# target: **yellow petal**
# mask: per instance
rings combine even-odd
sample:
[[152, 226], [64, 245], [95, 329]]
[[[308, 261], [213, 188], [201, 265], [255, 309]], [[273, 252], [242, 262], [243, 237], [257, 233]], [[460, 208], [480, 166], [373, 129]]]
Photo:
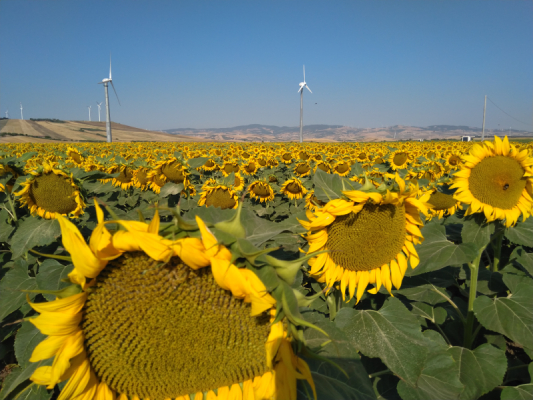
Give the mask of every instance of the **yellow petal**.
[[148, 232], [151, 233], [157, 234], [159, 233], [160, 221], [158, 210], [158, 208], [156, 208], [154, 215], [154, 216], [148, 227]]
[[38, 367], [32, 375], [31, 374], [30, 380], [39, 385], [49, 385], [51, 376], [51, 372], [52, 368], [51, 366], [44, 366], [42, 367]]
[[84, 350], [84, 339], [83, 332], [80, 330], [74, 334], [69, 336], [63, 343], [54, 359], [52, 366], [52, 370], [50, 384], [54, 385], [59, 382], [67, 370], [71, 365], [71, 359], [82, 353]]
[[96, 399], [94, 400], [115, 400], [115, 392], [110, 389], [107, 385], [106, 383], [102, 382], [101, 381], [97, 388], [96, 395]]
[[359, 278], [357, 286], [357, 292], [356, 296], [357, 296], [356, 304], [358, 303], [365, 291], [368, 285], [369, 279], [369, 275], [368, 271], [358, 271]]
[[45, 335], [68, 335], [78, 330], [79, 330], [79, 324], [82, 318], [82, 312], [74, 315], [59, 313], [44, 313], [35, 318], [31, 318], [29, 321], [33, 324]]
[[104, 215], [103, 211], [99, 205], [95, 197], [94, 200], [94, 201], [97, 218], [98, 223], [101, 224], [104, 222]]
[[48, 359], [56, 355], [58, 351], [69, 336], [65, 335], [63, 336], [50, 336], [38, 344], [33, 351], [29, 362], [36, 362]]
[[58, 400], [69, 400], [74, 397], [82, 393], [86, 388], [89, 383], [90, 377], [91, 377], [89, 360], [85, 357], [68, 381], [61, 391]]
[[48, 302], [38, 303], [33, 303], [28, 301], [29, 305], [36, 311], [40, 313], [53, 312], [59, 312], [72, 315], [80, 312], [84, 305], [87, 297], [87, 293], [83, 292], [78, 294]]

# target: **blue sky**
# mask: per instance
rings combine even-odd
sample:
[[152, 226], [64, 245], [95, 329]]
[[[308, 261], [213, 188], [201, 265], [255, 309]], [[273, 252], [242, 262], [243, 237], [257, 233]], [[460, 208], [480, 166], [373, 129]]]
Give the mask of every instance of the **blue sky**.
[[0, 6], [0, 115], [8, 109], [12, 118], [20, 118], [19, 102], [23, 102], [25, 118], [88, 119], [87, 105], [92, 105], [92, 120], [97, 119], [96, 102], [104, 101], [104, 88], [96, 84], [108, 75], [110, 52], [113, 60], [113, 80], [122, 104], [111, 94], [111, 116], [113, 121], [148, 129], [228, 127], [253, 123], [294, 126], [299, 125], [299, 104], [298, 83], [302, 81], [302, 64], [306, 65], [306, 80], [313, 93], [304, 93], [304, 124], [335, 124], [366, 128], [400, 124], [422, 126], [441, 124], [481, 126], [484, 94], [521, 123], [509, 117], [488, 101], [486, 124], [490, 128], [533, 130], [533, 1], [484, 0], [408, 1], [399, 0], [325, 1], [267, 0], [241, 1], [68, 1], [2, 0]]

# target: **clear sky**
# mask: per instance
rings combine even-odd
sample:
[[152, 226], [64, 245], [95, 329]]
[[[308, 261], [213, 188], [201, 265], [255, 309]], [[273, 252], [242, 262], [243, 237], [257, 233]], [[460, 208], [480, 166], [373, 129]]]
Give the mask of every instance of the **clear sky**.
[[23, 103], [25, 118], [55, 118], [88, 121], [88, 105], [92, 105], [92, 121], [98, 119], [96, 102], [104, 101], [104, 88], [96, 83], [108, 75], [110, 52], [113, 60], [113, 79], [122, 106], [111, 92], [111, 120], [147, 129], [194, 128], [221, 128], [254, 123], [299, 126], [299, 104], [298, 83], [303, 80], [302, 65], [306, 65], [306, 80], [313, 93], [304, 93], [304, 124], [336, 124], [357, 127], [378, 127], [398, 124], [420, 126], [443, 124], [481, 126], [485, 95], [510, 115], [526, 124], [507, 116], [488, 101], [486, 123], [489, 128], [533, 130], [533, 1], [483, 0], [371, 0], [300, 1], [294, 0], [198, 1], [142, 1], [0, 0], [0, 116], [8, 109], [12, 118], [20, 118], [19, 102]]

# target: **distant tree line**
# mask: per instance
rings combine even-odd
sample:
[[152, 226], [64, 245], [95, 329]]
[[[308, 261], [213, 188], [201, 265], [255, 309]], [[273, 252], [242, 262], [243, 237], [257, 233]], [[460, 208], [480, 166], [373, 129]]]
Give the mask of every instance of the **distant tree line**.
[[43, 118], [30, 118], [31, 121], [43, 121], [55, 123], [65, 123], [65, 121], [57, 119]]

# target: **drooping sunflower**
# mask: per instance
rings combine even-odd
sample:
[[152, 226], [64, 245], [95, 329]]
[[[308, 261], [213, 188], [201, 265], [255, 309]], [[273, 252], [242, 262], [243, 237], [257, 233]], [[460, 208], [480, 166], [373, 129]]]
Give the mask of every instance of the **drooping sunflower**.
[[149, 187], [150, 181], [148, 177], [148, 169], [144, 167], [141, 167], [134, 171], [132, 181], [134, 186], [142, 190], [146, 190]]
[[289, 199], [301, 199], [307, 194], [307, 189], [303, 185], [301, 181], [297, 178], [293, 178], [286, 181], [282, 186], [280, 190], [281, 193], [289, 197]]
[[78, 149], [72, 147], [68, 147], [67, 150], [67, 155], [75, 164], [80, 165], [83, 163], [84, 159], [84, 158], [81, 153]]
[[314, 190], [310, 190], [306, 196], [305, 199], [305, 206], [307, 209], [314, 210], [327, 204], [316, 197], [314, 193]]
[[106, 172], [110, 174], [114, 174], [119, 173], [120, 176], [109, 179], [105, 179], [101, 181], [105, 181], [103, 182], [111, 181], [114, 186], [119, 187], [124, 190], [128, 189], [134, 185], [133, 179], [134, 175], [134, 171], [129, 167], [124, 165], [119, 166], [114, 166], [109, 168]]
[[52, 388], [60, 382], [66, 382], [62, 388], [58, 400], [127, 399], [159, 400], [166, 399], [189, 400], [192, 394], [195, 399], [296, 400], [296, 379], [306, 379], [314, 390], [309, 366], [293, 352], [283, 321], [275, 322], [276, 302], [260, 279], [250, 270], [232, 265], [232, 253], [218, 241], [197, 216], [201, 238], [184, 238], [173, 241], [164, 239], [158, 234], [159, 220], [157, 214], [150, 224], [131, 221], [117, 221], [124, 229], [111, 234], [103, 222], [103, 212], [97, 207], [98, 225], [93, 232], [88, 246], [76, 226], [59, 216], [64, 248], [71, 254], [74, 268], [69, 277], [73, 285], [54, 301], [29, 304], [40, 315], [30, 320], [47, 337], [34, 350], [29, 361], [38, 362], [54, 357], [52, 365], [38, 367], [30, 378], [34, 383]]
[[455, 173], [452, 188], [458, 188], [454, 195], [457, 200], [470, 205], [465, 215], [483, 212], [488, 222], [498, 220], [503, 220], [506, 227], [514, 226], [522, 214], [524, 219], [529, 217], [533, 211], [533, 159], [527, 149], [520, 151], [513, 145], [509, 143], [507, 136], [502, 140], [496, 136], [494, 142], [484, 142], [473, 146], [468, 154], [463, 157], [464, 163], [459, 171]]
[[349, 162], [345, 161], [338, 161], [333, 167], [333, 172], [341, 176], [346, 176], [350, 173], [351, 169], [351, 166]]
[[21, 207], [26, 206], [29, 208], [31, 214], [36, 214], [46, 219], [53, 219], [58, 215], [62, 215], [71, 217], [78, 217], [84, 213], [85, 204], [79, 188], [72, 176], [56, 168], [45, 162], [42, 168], [35, 171], [30, 172], [30, 176], [25, 182], [20, 185], [24, 188], [15, 193], [21, 203]]
[[310, 175], [311, 169], [311, 168], [308, 162], [302, 162], [297, 164], [293, 170], [294, 174], [298, 176], [298, 177], [302, 177]]
[[270, 185], [266, 182], [257, 180], [253, 182], [248, 188], [249, 193], [251, 198], [259, 200], [261, 202], [273, 201], [275, 196], [273, 190]]
[[293, 154], [290, 152], [285, 152], [280, 155], [280, 159], [283, 163], [287, 164], [291, 164], [293, 160]]
[[242, 167], [242, 171], [247, 175], [255, 175], [259, 167], [259, 164], [254, 161], [249, 161], [247, 164]]
[[428, 219], [430, 219], [434, 216], [437, 216], [439, 220], [445, 216], [452, 215], [456, 213], [457, 209], [462, 209], [461, 202], [454, 198], [453, 194], [447, 194], [440, 191], [436, 189], [433, 189], [424, 194], [420, 199], [420, 201], [430, 204], [432, 207], [430, 210]]
[[383, 284], [390, 294], [393, 285], [399, 290], [409, 262], [414, 269], [418, 264], [419, 258], [414, 246], [423, 240], [419, 227], [423, 225], [419, 215], [419, 210], [427, 215], [428, 209], [427, 205], [416, 199], [416, 188], [406, 188], [404, 181], [397, 177], [399, 191], [386, 193], [355, 191], [343, 192], [349, 200], [335, 199], [313, 212], [307, 211], [308, 221], [299, 221], [308, 231], [306, 238], [309, 244], [308, 254], [317, 251], [328, 250], [309, 260], [310, 272], [319, 282], [325, 282], [328, 288], [332, 288], [336, 282], [340, 282], [340, 289], [344, 299], [347, 287], [349, 291], [348, 300], [355, 295], [358, 302], [369, 284], [376, 286], [368, 292], [375, 294]]
[[213, 159], [208, 159], [201, 168], [202, 169], [205, 171], [212, 171], [217, 169], [218, 167], [218, 166]]
[[226, 177], [232, 173], [239, 173], [240, 169], [240, 167], [238, 163], [236, 162], [225, 162], [221, 168], [220, 168], [224, 176]]
[[237, 208], [238, 204], [238, 197], [235, 192], [229, 187], [222, 185], [217, 185], [204, 188], [198, 203], [199, 206], [212, 206], [223, 209], [233, 209]]
[[318, 161], [316, 165], [315, 164], [314, 172], [316, 172], [318, 168], [319, 169], [327, 173], [329, 173], [331, 169], [330, 165], [327, 162], [323, 161]]

